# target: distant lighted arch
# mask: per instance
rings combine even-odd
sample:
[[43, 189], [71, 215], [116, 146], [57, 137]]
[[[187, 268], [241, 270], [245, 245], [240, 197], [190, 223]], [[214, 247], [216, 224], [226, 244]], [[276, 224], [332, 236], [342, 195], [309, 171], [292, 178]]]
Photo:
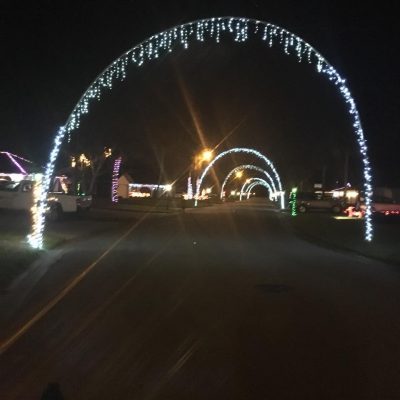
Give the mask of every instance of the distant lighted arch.
[[253, 177], [248, 179], [247, 179], [245, 183], [242, 186], [240, 192], [240, 196], [239, 200], [241, 201], [244, 194], [246, 194], [249, 190], [250, 186], [254, 185], [256, 183], [262, 183], [267, 186], [267, 187], [269, 191], [271, 201], [274, 194], [274, 192], [269, 182], [262, 178], [257, 177]]
[[281, 208], [284, 209], [284, 198], [282, 186], [280, 178], [272, 162], [264, 155], [258, 151], [254, 149], [248, 148], [232, 148], [217, 155], [207, 166], [204, 170], [199, 179], [196, 187], [195, 206], [197, 206], [197, 200], [201, 192], [201, 187], [203, 180], [215, 163], [224, 157], [230, 154], [239, 153], [248, 154], [252, 155], [256, 157], [266, 164], [267, 168], [271, 170], [274, 179], [277, 187], [281, 195]]
[[314, 48], [300, 37], [285, 29], [276, 25], [259, 20], [240, 17], [226, 17], [208, 18], [178, 25], [150, 37], [122, 54], [101, 72], [83, 94], [67, 119], [65, 124], [58, 129], [49, 158], [42, 183], [36, 191], [38, 195], [35, 199], [35, 204], [32, 208], [32, 230], [28, 240], [31, 246], [37, 248], [42, 248], [45, 223], [44, 215], [47, 205], [47, 194], [61, 145], [65, 138], [70, 137], [71, 133], [79, 127], [83, 116], [88, 113], [90, 104], [96, 100], [100, 100], [105, 91], [112, 89], [114, 82], [126, 80], [128, 65], [139, 67], [145, 63], [158, 58], [171, 52], [180, 45], [184, 48], [188, 48], [190, 42], [204, 42], [213, 38], [219, 44], [222, 34], [232, 37], [235, 42], [244, 43], [250, 38], [254, 40], [259, 39], [269, 47], [275, 46], [281, 49], [285, 54], [296, 56], [299, 62], [304, 60], [315, 67], [318, 73], [325, 76], [337, 89], [347, 107], [359, 148], [362, 160], [366, 209], [365, 218], [365, 239], [371, 242], [373, 233], [371, 213], [372, 184], [371, 169], [367, 152], [367, 145], [355, 101], [345, 81], [333, 66]]
[[247, 199], [249, 199], [252, 189], [258, 186], [262, 186], [266, 188], [266, 189], [270, 191], [270, 187], [269, 186], [266, 182], [258, 181], [259, 182], [255, 182], [249, 186], [246, 190], [247, 190]]
[[245, 170], [251, 170], [256, 171], [265, 175], [271, 185], [273, 189], [273, 192], [277, 192], [276, 188], [275, 183], [271, 176], [266, 170], [255, 165], [249, 164], [243, 164], [245, 165], [240, 165], [234, 168], [229, 172], [225, 178], [221, 187], [220, 199], [221, 198], [222, 199], [224, 194], [224, 190], [226, 185], [231, 177], [235, 175], [237, 172]]

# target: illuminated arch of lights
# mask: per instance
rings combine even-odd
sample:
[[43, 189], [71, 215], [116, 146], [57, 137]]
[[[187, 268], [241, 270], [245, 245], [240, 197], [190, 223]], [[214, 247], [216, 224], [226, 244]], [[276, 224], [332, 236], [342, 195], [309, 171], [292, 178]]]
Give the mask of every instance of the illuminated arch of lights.
[[365, 228], [365, 240], [372, 241], [371, 200], [372, 195], [371, 174], [371, 169], [367, 153], [367, 145], [355, 101], [345, 81], [333, 66], [315, 49], [308, 43], [298, 36], [287, 30], [276, 25], [259, 20], [239, 17], [220, 17], [198, 20], [173, 27], [150, 37], [127, 51], [115, 60], [101, 72], [83, 94], [67, 119], [65, 124], [59, 128], [55, 136], [53, 145], [41, 184], [37, 203], [32, 209], [33, 220], [31, 233], [27, 238], [32, 247], [41, 248], [45, 223], [44, 215], [46, 207], [46, 197], [62, 142], [66, 137], [70, 138], [71, 133], [79, 127], [83, 116], [88, 113], [90, 104], [96, 100], [100, 100], [105, 91], [112, 89], [115, 82], [126, 80], [128, 66], [140, 67], [145, 63], [158, 58], [173, 51], [178, 46], [187, 49], [191, 41], [204, 42], [213, 40], [217, 43], [221, 42], [222, 35], [231, 37], [235, 42], [242, 43], [246, 42], [249, 38], [261, 40], [268, 47], [276, 46], [281, 49], [285, 55], [294, 55], [299, 62], [305, 61], [315, 68], [317, 72], [326, 76], [337, 89], [346, 104], [362, 158], [366, 207]]
[[245, 183], [243, 184], [241, 189], [240, 191], [240, 195], [239, 200], [241, 201], [244, 194], [246, 194], [250, 192], [251, 191], [250, 187], [251, 187], [256, 183], [263, 183], [268, 189], [269, 193], [269, 197], [272, 201], [274, 192], [273, 189], [269, 183], [265, 179], [257, 177], [254, 177], [247, 179]]
[[281, 199], [281, 208], [284, 209], [284, 193], [282, 187], [280, 178], [272, 162], [260, 152], [254, 149], [248, 148], [233, 148], [220, 153], [216, 156], [207, 166], [204, 170], [199, 179], [197, 183], [195, 199], [195, 206], [197, 206], [199, 196], [201, 192], [201, 186], [203, 181], [205, 177], [213, 166], [218, 161], [222, 158], [230, 154], [236, 153], [240, 153], [247, 154], [255, 156], [265, 163], [270, 170], [271, 170], [278, 188]]
[[247, 199], [249, 199], [252, 189], [258, 186], [262, 186], [266, 188], [266, 189], [270, 191], [271, 188], [270, 187], [267, 182], [260, 180], [262, 181], [258, 181], [251, 184], [249, 186], [246, 190], [247, 190]]
[[277, 192], [274, 180], [272, 178], [268, 173], [267, 171], [257, 166], [250, 164], [245, 164], [236, 167], [229, 172], [224, 180], [222, 185], [221, 188], [220, 198], [222, 199], [224, 195], [224, 190], [226, 185], [231, 177], [235, 175], [238, 172], [245, 170], [251, 170], [259, 172], [265, 175], [270, 183], [273, 189], [270, 193], [275, 193]]

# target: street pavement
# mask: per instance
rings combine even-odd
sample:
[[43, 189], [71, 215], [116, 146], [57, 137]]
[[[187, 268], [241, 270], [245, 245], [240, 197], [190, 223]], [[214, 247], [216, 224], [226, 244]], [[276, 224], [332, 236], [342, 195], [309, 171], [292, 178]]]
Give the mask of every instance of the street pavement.
[[396, 267], [351, 254], [326, 249], [299, 239], [292, 232], [288, 218], [261, 201], [255, 200], [238, 204], [227, 204], [166, 215], [143, 215], [104, 223], [107, 229], [97, 230], [69, 243], [38, 273], [40, 266], [32, 271], [32, 285], [3, 301], [2, 316], [0, 368], [0, 399], [39, 399], [48, 383], [56, 383], [65, 399], [209, 399], [400, 399], [400, 273]]

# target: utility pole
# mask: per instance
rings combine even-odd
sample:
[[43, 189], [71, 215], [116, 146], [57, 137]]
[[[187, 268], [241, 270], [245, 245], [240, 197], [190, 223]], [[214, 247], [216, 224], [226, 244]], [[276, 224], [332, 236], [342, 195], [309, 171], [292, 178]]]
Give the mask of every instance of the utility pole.
[[328, 166], [324, 165], [322, 171], [322, 190], [325, 190], [325, 185], [326, 175], [326, 171], [327, 167]]
[[349, 159], [349, 152], [347, 148], [345, 153], [344, 168], [344, 180], [343, 185], [345, 188], [348, 182], [348, 177]]

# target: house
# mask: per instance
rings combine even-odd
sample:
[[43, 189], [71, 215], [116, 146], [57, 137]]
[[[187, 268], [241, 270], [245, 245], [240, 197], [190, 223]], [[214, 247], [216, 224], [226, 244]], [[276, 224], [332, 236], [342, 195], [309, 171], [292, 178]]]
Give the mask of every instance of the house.
[[43, 173], [42, 169], [33, 162], [24, 158], [7, 151], [0, 151], [0, 180], [6, 180], [16, 182], [18, 182], [24, 179], [29, 180], [34, 180], [39, 175]]
[[125, 173], [119, 177], [118, 182], [117, 194], [118, 198], [135, 198], [154, 197], [158, 198], [166, 194], [170, 195], [172, 189], [172, 185], [168, 184], [149, 184], [133, 183], [133, 178], [127, 173]]
[[131, 177], [128, 173], [125, 173], [119, 177], [118, 181], [117, 196], [120, 198], [128, 198], [129, 196], [129, 186], [132, 182], [133, 184], [133, 179]]

